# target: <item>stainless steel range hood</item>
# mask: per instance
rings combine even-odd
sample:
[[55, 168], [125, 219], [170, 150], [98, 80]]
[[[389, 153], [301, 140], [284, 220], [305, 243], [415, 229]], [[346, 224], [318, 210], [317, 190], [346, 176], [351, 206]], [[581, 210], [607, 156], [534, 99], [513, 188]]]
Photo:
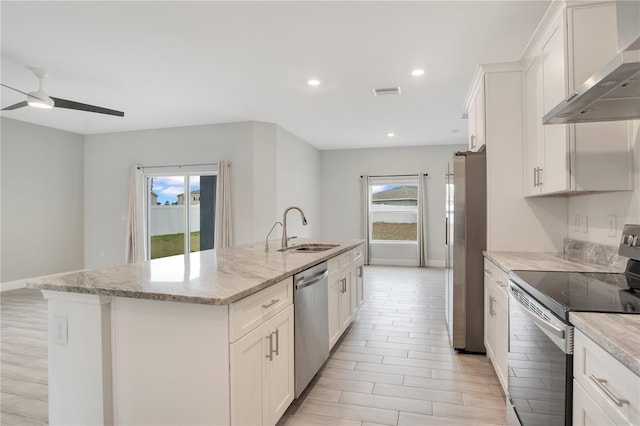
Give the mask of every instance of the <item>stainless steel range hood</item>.
[[609, 63], [579, 86], [564, 100], [543, 117], [543, 124], [557, 124], [591, 122], [635, 119], [640, 118], [640, 1], [634, 0], [620, 0], [616, 2], [618, 33], [618, 53]]

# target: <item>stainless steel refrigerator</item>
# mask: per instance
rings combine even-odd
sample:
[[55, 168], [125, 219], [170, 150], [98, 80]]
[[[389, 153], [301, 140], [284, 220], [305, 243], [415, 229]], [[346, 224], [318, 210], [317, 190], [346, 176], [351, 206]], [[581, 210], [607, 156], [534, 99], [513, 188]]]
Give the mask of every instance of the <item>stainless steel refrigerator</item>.
[[485, 349], [483, 341], [484, 327], [484, 261], [482, 252], [486, 247], [486, 156], [483, 152], [455, 152], [452, 163], [448, 167], [446, 179], [446, 208], [445, 227], [446, 261], [445, 284], [445, 317], [452, 347], [460, 351], [484, 353]]

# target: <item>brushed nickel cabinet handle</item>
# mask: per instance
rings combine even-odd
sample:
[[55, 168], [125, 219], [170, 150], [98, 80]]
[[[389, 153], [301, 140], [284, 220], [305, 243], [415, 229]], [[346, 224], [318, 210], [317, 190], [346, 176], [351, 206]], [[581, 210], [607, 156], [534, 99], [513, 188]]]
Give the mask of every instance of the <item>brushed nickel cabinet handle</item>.
[[265, 338], [269, 339], [269, 352], [265, 357], [269, 359], [271, 362], [273, 359], [273, 351], [272, 346], [273, 342], [272, 333], [271, 333]]
[[608, 398], [618, 406], [621, 407], [625, 404], [629, 404], [629, 401], [625, 399], [621, 399], [615, 395], [615, 394], [612, 390], [608, 388], [607, 383], [608, 383], [606, 379], [602, 379], [598, 378], [592, 374], [589, 377], [605, 394]]
[[265, 309], [266, 309], [274, 305], [279, 302], [279, 299], [272, 299], [270, 303], [262, 305], [262, 308]]

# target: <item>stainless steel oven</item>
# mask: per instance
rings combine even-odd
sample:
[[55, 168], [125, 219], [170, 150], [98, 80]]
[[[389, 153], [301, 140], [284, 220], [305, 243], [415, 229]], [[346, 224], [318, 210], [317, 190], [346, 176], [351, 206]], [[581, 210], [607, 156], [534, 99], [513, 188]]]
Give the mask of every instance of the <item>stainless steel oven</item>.
[[623, 314], [640, 314], [640, 225], [627, 225], [623, 229], [619, 250], [619, 255], [629, 258], [624, 273], [553, 271], [510, 271], [509, 292], [509, 320], [508, 391], [512, 409], [508, 413], [509, 423], [523, 426], [540, 425], [572, 425], [573, 328], [570, 323], [570, 312], [597, 312]]
[[509, 295], [509, 346], [508, 363], [509, 367], [508, 392], [512, 412], [510, 418], [514, 413], [517, 420], [509, 423], [525, 426], [536, 425], [571, 425], [571, 416], [573, 349], [573, 327], [548, 309], [511, 280], [508, 287]]

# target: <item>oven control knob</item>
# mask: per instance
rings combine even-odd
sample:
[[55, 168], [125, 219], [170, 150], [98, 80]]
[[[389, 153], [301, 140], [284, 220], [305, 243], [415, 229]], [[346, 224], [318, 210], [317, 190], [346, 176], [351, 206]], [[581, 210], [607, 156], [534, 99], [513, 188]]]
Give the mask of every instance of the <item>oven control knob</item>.
[[638, 246], [639, 240], [640, 237], [636, 235], [637, 236], [631, 236], [630, 239], [631, 240], [629, 244], [629, 246]]
[[628, 245], [631, 236], [629, 235], [624, 235], [623, 233], [621, 240], [621, 245]]

